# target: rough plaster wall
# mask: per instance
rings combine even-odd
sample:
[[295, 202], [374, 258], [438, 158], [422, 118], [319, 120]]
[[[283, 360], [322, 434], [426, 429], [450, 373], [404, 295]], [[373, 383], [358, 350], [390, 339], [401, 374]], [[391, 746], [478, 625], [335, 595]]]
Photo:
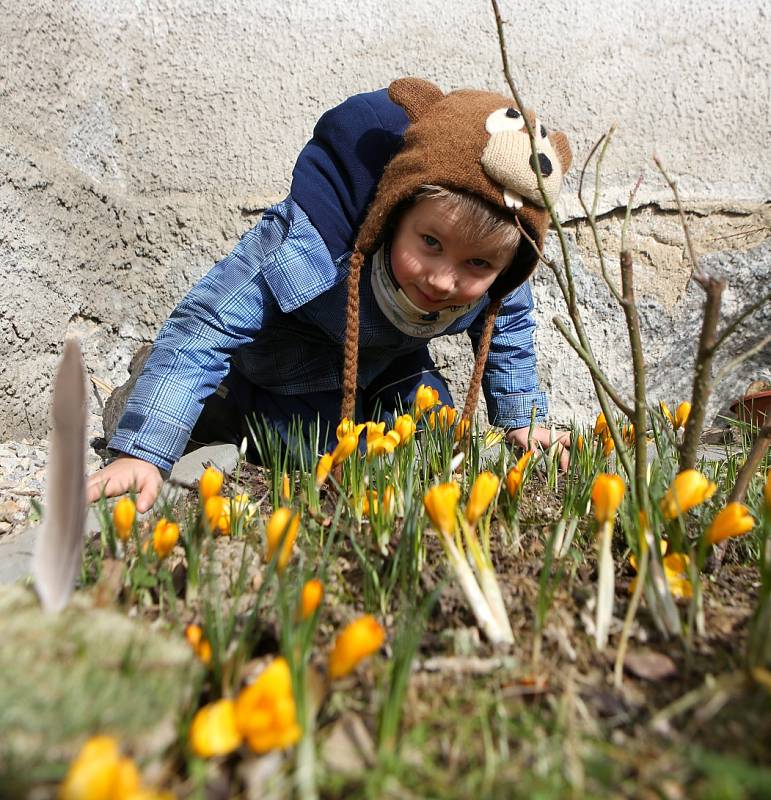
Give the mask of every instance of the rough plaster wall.
[[[470, 84], [505, 91], [491, 10], [485, 0], [429, 0], [412, 4], [348, 2], [247, 2], [78, 0], [65, 4], [42, 0], [21, 7], [15, 0], [0, 0], [0, 259], [5, 267], [0, 312], [0, 437], [45, 433], [50, 380], [65, 335], [81, 337], [90, 374], [113, 385], [124, 381], [131, 351], [148, 339], [188, 287], [256, 221], [260, 209], [286, 192], [293, 160], [322, 110], [353, 92], [381, 86], [401, 74], [422, 74], [448, 89]], [[568, 132], [578, 163], [612, 120], [620, 127], [604, 166], [603, 213], [621, 205], [643, 166], [647, 176], [637, 196], [647, 331], [652, 385], [663, 398], [682, 398], [687, 373], [682, 369], [697, 326], [699, 290], [685, 288], [681, 241], [670, 212], [657, 209], [670, 195], [649, 164], [654, 150], [664, 159], [691, 208], [741, 208], [742, 214], [708, 214], [727, 238], [701, 241], [710, 265], [728, 276], [727, 310], [740, 307], [769, 276], [767, 245], [768, 220], [760, 206], [770, 195], [766, 148], [768, 103], [768, 25], [763, 3], [697, 2], [639, 4], [630, 0], [594, 4], [557, 0], [531, 5], [503, 1], [511, 61], [521, 92], [546, 122]], [[544, 269], [535, 278], [540, 370], [556, 418], [586, 417], [593, 409], [586, 372], [549, 323], [561, 310], [553, 281]], [[570, 232], [587, 323], [614, 376], [624, 378], [625, 352], [619, 318], [602, 285], [584, 232], [576, 223]], [[770, 362], [766, 351], [720, 390], [723, 400]], [[449, 350], [443, 341], [435, 351], [464, 382], [466, 343]], [[560, 207], [565, 218], [579, 216], [574, 169]], [[737, 238], [748, 225], [760, 225], [761, 234]], [[605, 220], [612, 241], [614, 215]]]

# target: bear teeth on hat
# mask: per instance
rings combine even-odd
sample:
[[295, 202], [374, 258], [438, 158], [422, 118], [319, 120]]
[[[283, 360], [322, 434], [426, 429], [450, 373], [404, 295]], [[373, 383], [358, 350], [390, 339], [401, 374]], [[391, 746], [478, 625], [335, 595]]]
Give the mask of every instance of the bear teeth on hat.
[[523, 199], [520, 194], [507, 188], [504, 188], [503, 193], [504, 201], [507, 207], [518, 209], [523, 206]]

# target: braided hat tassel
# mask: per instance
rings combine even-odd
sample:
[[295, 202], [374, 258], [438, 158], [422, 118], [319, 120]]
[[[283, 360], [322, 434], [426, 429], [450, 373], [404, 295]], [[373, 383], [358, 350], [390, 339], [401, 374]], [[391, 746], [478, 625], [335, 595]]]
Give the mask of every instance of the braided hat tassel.
[[496, 319], [502, 304], [502, 299], [496, 299], [490, 303], [486, 312], [482, 333], [479, 342], [474, 366], [461, 419], [470, 424], [476, 410], [481, 385], [481, 381], [485, 368], [491, 342], [492, 335]]
[[350, 258], [347, 285], [346, 326], [344, 348], [343, 383], [343, 397], [341, 409], [341, 418], [354, 419], [357, 382], [358, 360], [359, 327], [360, 285], [361, 271], [365, 256], [357, 246]]

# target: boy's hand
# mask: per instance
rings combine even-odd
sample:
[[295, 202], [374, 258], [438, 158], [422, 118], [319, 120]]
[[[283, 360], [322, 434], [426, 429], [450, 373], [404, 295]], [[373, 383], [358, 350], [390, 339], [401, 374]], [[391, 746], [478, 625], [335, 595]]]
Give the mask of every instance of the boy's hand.
[[[553, 442], [550, 440], [551, 434], [550, 430], [541, 426], [534, 426], [529, 442], [528, 440], [529, 427], [514, 429], [508, 432], [507, 437], [508, 442], [526, 449], [534, 449], [535, 444], [540, 444], [546, 451]], [[558, 436], [556, 440], [560, 445], [559, 450], [560, 466], [563, 471], [567, 471], [569, 463], [570, 434], [564, 433]]]
[[151, 508], [158, 496], [163, 480], [160, 471], [155, 465], [141, 459], [125, 455], [117, 458], [107, 466], [87, 477], [87, 502], [91, 503], [99, 499], [103, 489], [107, 498], [127, 493], [133, 489], [137, 492], [136, 507], [141, 514]]

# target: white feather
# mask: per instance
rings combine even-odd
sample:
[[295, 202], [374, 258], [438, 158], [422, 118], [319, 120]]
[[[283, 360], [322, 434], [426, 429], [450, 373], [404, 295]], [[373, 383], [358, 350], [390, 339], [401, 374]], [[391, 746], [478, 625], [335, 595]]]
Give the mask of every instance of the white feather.
[[86, 428], [86, 387], [85, 374], [79, 345], [76, 340], [67, 340], [54, 383], [51, 417], [52, 428], [49, 440], [49, 451], [43, 521], [37, 540], [33, 557], [32, 572], [36, 589], [45, 611], [59, 612], [66, 604], [73, 590], [76, 576], [81, 564], [83, 537], [86, 514], [85, 468]]

